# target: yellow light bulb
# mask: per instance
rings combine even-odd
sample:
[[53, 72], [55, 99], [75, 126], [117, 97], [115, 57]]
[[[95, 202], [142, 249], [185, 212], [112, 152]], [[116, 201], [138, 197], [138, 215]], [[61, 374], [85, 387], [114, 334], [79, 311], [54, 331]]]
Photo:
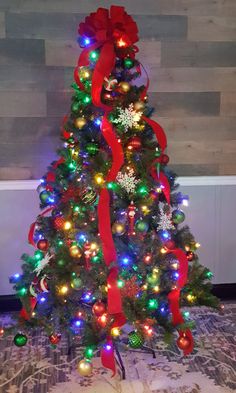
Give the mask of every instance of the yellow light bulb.
[[190, 251], [190, 247], [189, 246], [185, 246], [185, 250], [188, 251]]
[[173, 263], [172, 266], [173, 269], [176, 270], [178, 269], [178, 263], [176, 262], [177, 263]]
[[159, 273], [159, 269], [158, 268], [154, 268], [153, 271], [153, 273]]
[[196, 242], [195, 245], [196, 248], [198, 248], [202, 245], [200, 243]]
[[61, 287], [60, 286], [59, 292], [61, 295], [65, 295], [68, 291], [68, 286], [64, 285]]
[[168, 251], [164, 248], [161, 248], [160, 252], [163, 254], [164, 254]]
[[153, 292], [157, 292], [156, 293], [160, 291], [160, 287], [157, 285], [158, 286], [154, 286], [153, 290], [155, 291]]
[[142, 287], [143, 290], [147, 290], [147, 285], [145, 283]]
[[102, 174], [96, 174], [94, 178], [95, 182], [99, 185], [100, 185], [104, 183], [104, 179]]
[[114, 337], [118, 337], [120, 334], [120, 329], [116, 327], [115, 327], [111, 329], [111, 335]]
[[193, 301], [197, 298], [193, 295], [189, 294], [187, 296], [187, 300], [192, 303], [193, 302], [195, 302]]
[[64, 229], [66, 230], [70, 230], [72, 226], [72, 223], [70, 221], [66, 221], [64, 224]]

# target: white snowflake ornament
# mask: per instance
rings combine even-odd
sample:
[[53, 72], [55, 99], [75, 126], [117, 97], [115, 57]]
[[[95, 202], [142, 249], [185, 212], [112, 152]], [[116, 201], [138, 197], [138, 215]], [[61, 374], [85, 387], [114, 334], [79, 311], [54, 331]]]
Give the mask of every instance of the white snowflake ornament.
[[134, 171], [133, 169], [128, 170], [130, 171], [124, 173], [120, 172], [119, 171], [116, 179], [120, 186], [125, 189], [127, 193], [132, 193], [135, 191], [136, 185], [141, 181], [135, 178]]
[[36, 273], [37, 277], [45, 267], [49, 264], [50, 260], [53, 256], [48, 253], [44, 256], [44, 258], [39, 261], [37, 266], [34, 270], [34, 272]]
[[171, 217], [171, 213], [165, 213], [164, 210], [163, 206], [161, 206], [159, 207], [160, 213], [159, 222], [157, 227], [157, 231], [162, 230], [168, 230], [175, 229], [174, 225], [173, 225]]
[[130, 127], [131, 128], [134, 126], [138, 126], [138, 122], [141, 118], [142, 114], [141, 112], [137, 112], [134, 110], [134, 106], [132, 102], [128, 107], [129, 108], [122, 109], [124, 108], [118, 108], [119, 112], [118, 118], [113, 120], [113, 123], [123, 125], [123, 126], [126, 133]]

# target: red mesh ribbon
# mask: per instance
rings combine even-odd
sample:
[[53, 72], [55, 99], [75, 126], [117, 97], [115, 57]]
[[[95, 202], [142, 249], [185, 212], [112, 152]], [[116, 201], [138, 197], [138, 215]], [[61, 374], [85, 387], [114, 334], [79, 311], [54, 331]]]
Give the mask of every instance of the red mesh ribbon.
[[[184, 252], [180, 249], [174, 249], [172, 250], [168, 250], [167, 253], [173, 253], [179, 261], [179, 277], [177, 283], [177, 288], [172, 290], [169, 294], [168, 297], [170, 308], [172, 315], [172, 321], [174, 326], [177, 326], [185, 322], [181, 312], [180, 311], [179, 301], [180, 299], [180, 292], [181, 288], [183, 288], [187, 281], [188, 269], [188, 261], [186, 256]], [[187, 329], [183, 331], [179, 330], [179, 335], [180, 337], [184, 335], [189, 339], [190, 343], [189, 347], [183, 350], [184, 354], [187, 355], [192, 352], [194, 343], [191, 331]]]
[[[106, 265], [110, 268], [107, 280], [108, 290], [108, 313], [114, 317], [113, 327], [120, 327], [125, 323], [126, 319], [122, 307], [122, 303], [120, 290], [117, 285], [118, 273], [119, 273], [118, 268], [115, 263], [117, 256], [111, 230], [110, 211], [110, 196], [107, 188], [103, 188], [100, 194], [98, 206], [98, 225], [100, 236], [102, 242], [103, 254]], [[115, 181], [118, 173], [124, 161], [124, 157], [122, 147], [118, 141], [112, 126], [107, 118], [107, 114], [105, 114], [103, 118], [101, 128], [103, 136], [110, 147], [112, 151], [113, 161], [112, 166], [106, 179], [107, 182]], [[113, 349], [108, 350], [104, 349], [101, 352], [101, 358], [103, 366], [112, 370], [113, 376], [115, 373], [115, 362]]]
[[30, 297], [29, 302], [30, 300], [29, 308], [30, 306], [30, 312], [28, 312], [23, 306], [20, 312], [20, 317], [26, 320], [29, 320], [31, 318], [31, 314], [33, 311], [37, 303], [37, 299], [34, 297]]

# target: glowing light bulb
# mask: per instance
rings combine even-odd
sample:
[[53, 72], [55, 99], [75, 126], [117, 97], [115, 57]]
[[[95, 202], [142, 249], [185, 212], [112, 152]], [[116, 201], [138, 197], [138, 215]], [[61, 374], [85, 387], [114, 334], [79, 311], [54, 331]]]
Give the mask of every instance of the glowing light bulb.
[[202, 245], [200, 243], [196, 242], [195, 245], [196, 248], [198, 248]]
[[59, 292], [62, 296], [63, 295], [67, 294], [68, 290], [68, 286], [64, 285], [61, 287], [60, 286]]
[[122, 47], [126, 47], [127, 45], [127, 43], [123, 40], [122, 36], [117, 42], [117, 46], [121, 48]]
[[66, 230], [70, 230], [72, 227], [72, 223], [70, 221], [66, 221], [64, 224], [64, 229]]
[[194, 295], [190, 294], [187, 295], [187, 299], [190, 303], [194, 302], [194, 301], [196, 298]]
[[157, 284], [156, 287], [155, 285], [153, 289], [155, 293], [158, 293], [160, 290], [160, 288]]
[[164, 254], [168, 251], [166, 249], [162, 247], [160, 251], [163, 255]]
[[116, 327], [115, 327], [111, 329], [111, 335], [115, 337], [118, 337], [120, 334], [120, 329]]

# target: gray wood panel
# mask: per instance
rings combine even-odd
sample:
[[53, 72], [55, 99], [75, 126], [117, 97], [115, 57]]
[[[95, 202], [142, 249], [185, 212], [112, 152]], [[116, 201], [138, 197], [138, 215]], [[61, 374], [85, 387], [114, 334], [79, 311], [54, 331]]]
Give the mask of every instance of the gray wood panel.
[[14, 116], [22, 117], [46, 116], [46, 96], [44, 93], [36, 92], [19, 92], [0, 91], [0, 116], [7, 117], [16, 117]]
[[236, 67], [236, 42], [192, 42], [185, 41], [181, 42], [163, 42], [162, 46], [161, 57], [161, 65], [164, 67], [230, 67]]
[[39, 39], [29, 39], [27, 40], [15, 38], [16, 39], [12, 39], [6, 38], [8, 39], [0, 39], [0, 65], [19, 64], [45, 64], [45, 58], [44, 41]]
[[204, 17], [188, 17], [188, 39], [193, 41], [197, 40], [206, 41], [236, 41], [236, 17], [227, 17], [229, 18], [223, 17]]
[[4, 38], [5, 36], [5, 14], [2, 12], [0, 12], [0, 38]]

